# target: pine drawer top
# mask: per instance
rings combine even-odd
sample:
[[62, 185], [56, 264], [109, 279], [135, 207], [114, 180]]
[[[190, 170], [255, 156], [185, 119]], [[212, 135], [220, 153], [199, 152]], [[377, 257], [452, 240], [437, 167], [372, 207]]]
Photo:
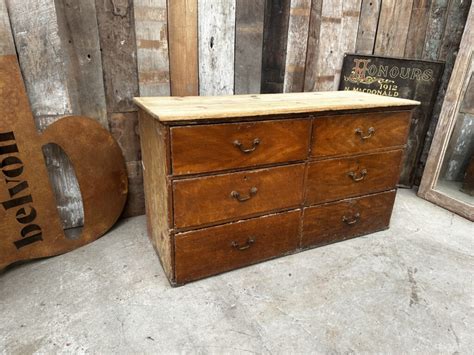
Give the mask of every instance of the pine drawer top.
[[133, 100], [138, 106], [160, 121], [166, 123], [188, 121], [273, 115], [333, 111], [397, 107], [410, 108], [420, 104], [420, 102], [411, 100], [395, 98], [353, 91], [331, 91], [329, 92], [315, 92], [272, 94], [261, 94], [222, 96], [156, 97], [137, 97]]

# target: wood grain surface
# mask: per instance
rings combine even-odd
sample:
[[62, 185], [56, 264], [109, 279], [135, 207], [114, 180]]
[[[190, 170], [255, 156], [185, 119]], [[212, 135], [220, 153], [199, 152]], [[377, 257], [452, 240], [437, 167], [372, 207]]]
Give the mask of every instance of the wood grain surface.
[[318, 246], [351, 238], [364, 234], [372, 233], [389, 227], [390, 218], [396, 193], [393, 189], [392, 191], [351, 199], [336, 202], [313, 207], [305, 208], [303, 214], [303, 229], [301, 246], [305, 248], [314, 246]]
[[[273, 211], [295, 207], [301, 204], [303, 199], [304, 164], [293, 165], [225, 174], [173, 181], [174, 222], [176, 228], [191, 227], [253, 215], [264, 212]], [[238, 192], [239, 198], [233, 195]]]
[[134, 0], [133, 4], [134, 10], [134, 17], [136, 37], [138, 76], [139, 88], [140, 96], [170, 96], [170, 90], [169, 58], [168, 53], [167, 12], [167, 0]]
[[325, 157], [329, 156], [353, 154], [370, 151], [376, 149], [392, 147], [401, 147], [405, 145], [407, 138], [410, 121], [411, 111], [398, 111], [400, 112], [376, 113], [369, 113], [320, 117], [314, 120], [311, 147], [311, 156], [316, 157]]
[[243, 94], [260, 93], [260, 88], [262, 68], [263, 31], [264, 19], [265, 0], [236, 0], [236, 16], [235, 43], [235, 69], [234, 90], [235, 94]]
[[376, 36], [377, 32], [377, 27], [379, 20], [380, 11], [382, 0], [362, 0], [360, 14], [358, 30], [356, 42], [356, 47], [355, 52], [359, 54], [372, 54], [374, 49]]
[[168, 2], [168, 28], [171, 93], [175, 96], [187, 96], [199, 94], [198, 68], [198, 9], [197, 0], [172, 0]]
[[235, 38], [235, 0], [200, 0], [198, 3], [198, 11], [199, 51], [199, 91], [200, 95], [218, 95], [233, 94], [234, 90], [234, 60]]
[[[251, 264], [271, 258], [296, 250], [299, 240], [300, 210], [276, 214], [220, 226], [213, 227], [176, 235], [176, 282], [179, 284]], [[247, 248], [242, 250], [238, 248]]]
[[397, 107], [411, 107], [419, 105], [418, 101], [388, 97], [353, 91], [335, 91], [331, 92], [317, 92], [249, 95], [194, 97], [171, 97], [135, 98], [135, 103], [161, 122], [179, 122], [193, 120], [207, 120], [229, 118], [238, 118], [250, 116], [261, 116], [291, 113], [305, 113], [329, 111]]
[[[190, 174], [208, 172], [282, 162], [287, 162], [307, 159], [311, 126], [311, 120], [292, 120], [290, 121], [275, 121], [240, 123], [216, 125], [203, 125], [171, 128], [171, 148], [173, 157], [172, 164], [174, 175]], [[242, 151], [247, 149], [254, 150], [246, 153]]]
[[[379, 153], [343, 158], [324, 160], [309, 163], [307, 177], [306, 196], [305, 198], [306, 204], [314, 204], [338, 200], [339, 199], [367, 194], [395, 188], [399, 178], [402, 154], [402, 149], [388, 152]], [[365, 177], [363, 172], [365, 169], [366, 172]], [[355, 174], [353, 178], [349, 174]], [[354, 179], [362, 179], [356, 182]]]

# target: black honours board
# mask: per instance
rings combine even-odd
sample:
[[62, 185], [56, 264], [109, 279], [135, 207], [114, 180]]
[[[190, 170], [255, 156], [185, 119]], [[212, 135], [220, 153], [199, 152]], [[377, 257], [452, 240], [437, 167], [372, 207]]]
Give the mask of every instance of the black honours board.
[[444, 68], [444, 63], [430, 61], [351, 54], [345, 54], [344, 57], [339, 90], [353, 90], [387, 96], [410, 99], [420, 101], [421, 105], [416, 108], [413, 114], [399, 185], [412, 188], [415, 178], [415, 173], [422, 151], [426, 134], [430, 123], [433, 107], [437, 96], [439, 84]]

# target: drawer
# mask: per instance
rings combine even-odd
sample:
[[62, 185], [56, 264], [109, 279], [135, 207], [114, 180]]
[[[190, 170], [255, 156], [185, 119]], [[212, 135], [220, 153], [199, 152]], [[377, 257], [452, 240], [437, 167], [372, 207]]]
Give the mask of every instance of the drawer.
[[342, 201], [313, 207], [305, 208], [303, 215], [303, 224], [302, 247], [307, 247], [326, 244], [369, 233], [388, 228], [395, 196], [395, 190], [391, 191]]
[[376, 113], [370, 113], [343, 115], [339, 115], [319, 117], [314, 120], [313, 133], [311, 147], [311, 156], [316, 158], [327, 156], [345, 155], [370, 151], [371, 150], [389, 147], [396, 147], [405, 146], [410, 122], [411, 111], [402, 111], [400, 112]]
[[296, 210], [247, 220], [229, 224], [207, 228], [175, 235], [175, 246], [176, 280], [177, 284], [208, 276], [251, 264], [296, 250], [299, 243], [299, 232], [300, 210]]
[[396, 186], [398, 180], [402, 157], [402, 150], [396, 150], [387, 152], [363, 155], [353, 157], [332, 159], [312, 162], [308, 163], [308, 173], [306, 191], [306, 204], [310, 205], [320, 203], [392, 189]]
[[174, 175], [180, 175], [223, 170], [235, 168], [250, 167], [265, 164], [303, 160], [307, 158], [309, 151], [310, 129], [311, 123], [309, 119], [300, 119], [296, 120], [286, 120], [240, 123], [203, 125], [171, 128], [172, 169]]
[[303, 200], [304, 164], [293, 164], [287, 166], [232, 173], [203, 177], [179, 180], [173, 181], [174, 215], [175, 228], [180, 228], [196, 226], [248, 216], [268, 211], [277, 210], [299, 206]]

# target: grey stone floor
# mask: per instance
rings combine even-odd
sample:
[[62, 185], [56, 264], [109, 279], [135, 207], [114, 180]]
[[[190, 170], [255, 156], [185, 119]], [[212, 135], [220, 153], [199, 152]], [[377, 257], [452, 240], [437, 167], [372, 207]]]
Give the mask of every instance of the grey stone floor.
[[474, 347], [473, 273], [474, 265], [473, 248], [474, 224], [416, 197], [413, 191], [401, 190], [398, 194], [390, 230], [274, 260], [175, 288], [169, 286], [145, 233], [145, 217], [139, 217], [123, 221], [111, 232], [92, 244], [65, 255], [18, 266], [0, 275], [0, 352], [11, 354], [48, 353], [229, 353], [355, 353], [472, 354]]

